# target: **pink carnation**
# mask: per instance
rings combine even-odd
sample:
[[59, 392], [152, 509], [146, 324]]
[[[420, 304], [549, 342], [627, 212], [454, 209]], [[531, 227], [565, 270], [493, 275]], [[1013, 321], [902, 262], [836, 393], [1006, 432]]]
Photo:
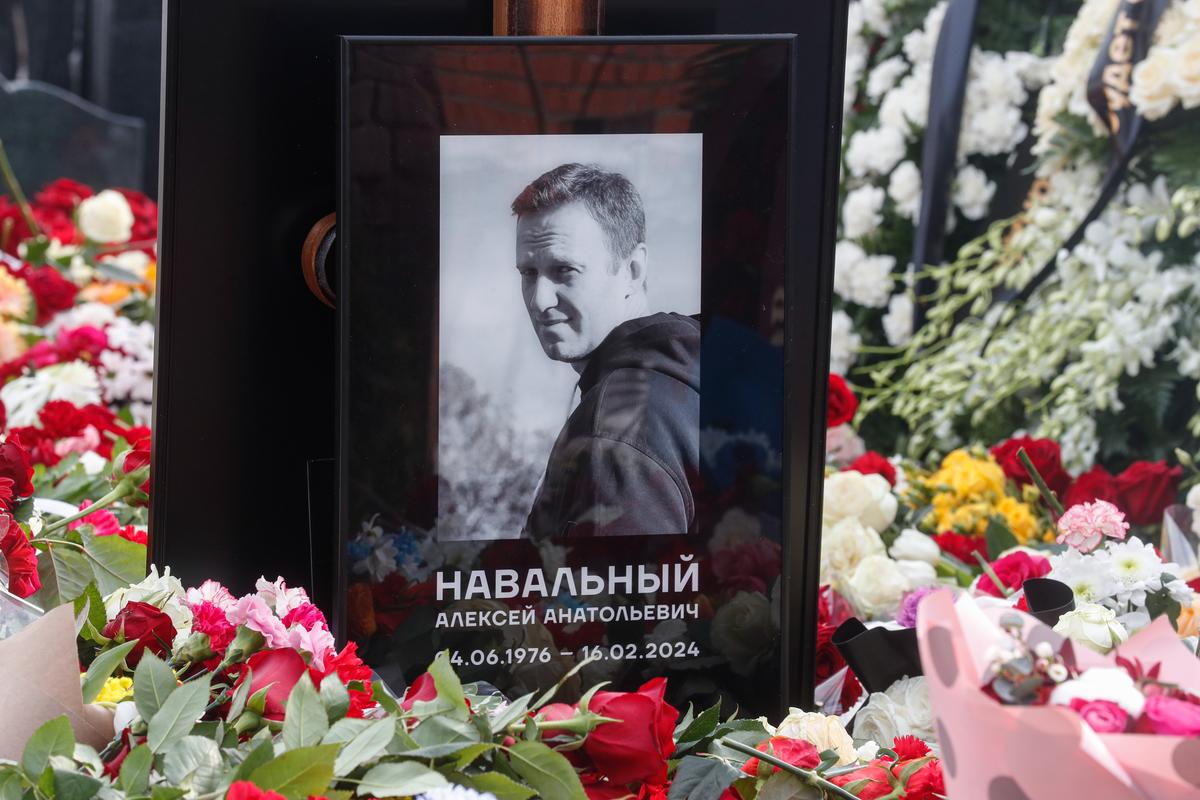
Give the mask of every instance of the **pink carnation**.
[[288, 631], [281, 621], [261, 597], [254, 595], [246, 595], [238, 600], [226, 613], [228, 621], [235, 626], [243, 625], [262, 634], [268, 647], [273, 649], [290, 646], [288, 639]]
[[1183, 700], [1163, 695], [1153, 695], [1146, 698], [1143, 714], [1143, 718], [1148, 724], [1153, 733], [1160, 735], [1191, 736], [1200, 736], [1200, 706]]
[[203, 602], [211, 603], [226, 612], [236, 604], [237, 600], [222, 584], [213, 580], [207, 580], [199, 586], [187, 589], [186, 596], [186, 603], [191, 607]]
[[1115, 505], [1103, 500], [1076, 504], [1068, 509], [1058, 521], [1059, 534], [1057, 540], [1085, 553], [1095, 550], [1106, 536], [1119, 540], [1124, 540], [1130, 527], [1123, 514]]
[[307, 630], [298, 625], [294, 626], [286, 631], [285, 646], [311, 655], [311, 665], [322, 672], [325, 670], [325, 659], [332, 656], [336, 653], [335, 641], [331, 634], [324, 624], [314, 626], [311, 630]]
[[88, 424], [79, 435], [61, 439], [54, 444], [54, 453], [60, 457], [64, 457], [70, 453], [85, 453], [97, 450], [101, 442], [99, 433], [94, 426]]
[[274, 582], [268, 582], [264, 577], [260, 577], [256, 583], [256, 589], [259, 597], [270, 606], [282, 617], [296, 607], [309, 602], [309, 597], [303, 588], [288, 589], [284, 580], [280, 575]]
[[192, 631], [208, 634], [213, 651], [223, 656], [226, 648], [236, 635], [236, 627], [229, 622], [223, 609], [208, 601], [201, 601], [190, 607], [193, 614]]
[[283, 618], [282, 623], [288, 628], [298, 624], [308, 631], [318, 624], [327, 626], [327, 622], [323, 613], [313, 604], [306, 602], [290, 610]]
[[[92, 525], [95, 535], [100, 536], [118, 535], [121, 531], [121, 526], [118, 520], [111, 512], [103, 508], [95, 511], [80, 519], [68, 524], [68, 529], [74, 530], [84, 525]], [[82, 500], [78, 510], [83, 511], [92, 505], [91, 500]]]

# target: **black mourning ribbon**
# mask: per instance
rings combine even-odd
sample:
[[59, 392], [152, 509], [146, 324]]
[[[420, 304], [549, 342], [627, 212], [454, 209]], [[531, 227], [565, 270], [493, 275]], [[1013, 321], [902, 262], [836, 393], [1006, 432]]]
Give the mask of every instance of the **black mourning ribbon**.
[[[1088, 226], [1098, 218], [1116, 194], [1125, 175], [1144, 121], [1128, 97], [1132, 70], [1146, 55], [1152, 43], [1154, 31], [1169, 0], [1121, 0], [1089, 76], [1087, 96], [1090, 104], [1109, 130], [1112, 152], [1108, 168], [1102, 181], [1099, 196], [1082, 221], [1058, 251], [1071, 251], [1083, 240]], [[1010, 302], [1019, 305], [1028, 301], [1033, 294], [1055, 271], [1058, 259], [1056, 252]], [[984, 345], [984, 351], [999, 329], [998, 324], [989, 335]]]
[[[831, 639], [851, 670], [868, 692], [883, 692], [900, 678], [923, 675], [916, 629], [893, 630], [881, 627], [868, 628], [858, 618], [849, 618], [835, 630]], [[1036, 578], [1024, 581], [1023, 588], [1029, 613], [1045, 625], [1053, 627], [1062, 615], [1074, 609], [1074, 597], [1072, 589], [1062, 582], [1047, 578]]]

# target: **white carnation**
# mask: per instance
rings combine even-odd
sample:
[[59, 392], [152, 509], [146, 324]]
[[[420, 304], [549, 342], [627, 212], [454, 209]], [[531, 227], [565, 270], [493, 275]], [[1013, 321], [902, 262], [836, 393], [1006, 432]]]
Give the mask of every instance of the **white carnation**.
[[856, 177], [861, 177], [871, 174], [886, 174], [905, 157], [906, 146], [905, 139], [897, 127], [885, 126], [855, 132], [852, 136], [846, 151], [846, 163], [850, 173]]
[[915, 222], [919, 216], [922, 188], [920, 169], [911, 161], [904, 161], [897, 166], [891, 174], [888, 185], [888, 194], [895, 205], [897, 212]]
[[914, 308], [913, 301], [907, 293], [895, 294], [890, 300], [887, 312], [883, 315], [882, 323], [887, 340], [892, 347], [901, 347], [907, 345], [913, 335], [913, 322]]
[[117, 191], [108, 189], [82, 201], [78, 208], [78, 223], [80, 231], [89, 241], [100, 243], [125, 243], [131, 238], [134, 216], [127, 200]]
[[886, 93], [894, 88], [897, 82], [908, 70], [909, 66], [903, 57], [897, 55], [884, 60], [875, 66], [868, 78], [866, 89], [867, 97], [873, 102], [878, 102]]
[[953, 192], [953, 201], [967, 219], [978, 220], [985, 216], [992, 198], [996, 190], [996, 185], [988, 179], [983, 171], [968, 164], [960, 170], [955, 180]]
[[844, 300], [868, 307], [883, 307], [891, 294], [892, 282], [891, 274], [896, 260], [891, 256], [867, 256], [861, 248], [852, 242], [842, 241], [835, 248], [835, 265], [834, 290]]
[[843, 232], [847, 238], [858, 239], [873, 233], [882, 221], [881, 209], [885, 198], [884, 189], [873, 186], [863, 186], [848, 192], [842, 208], [842, 216]]
[[[861, 338], [854, 330], [853, 322], [845, 311], [839, 310], [833, 312], [831, 323], [830, 358], [830, 371], [844, 376], [856, 360], [858, 351], [861, 344]], [[3, 399], [3, 390], [0, 390], [0, 399]]]

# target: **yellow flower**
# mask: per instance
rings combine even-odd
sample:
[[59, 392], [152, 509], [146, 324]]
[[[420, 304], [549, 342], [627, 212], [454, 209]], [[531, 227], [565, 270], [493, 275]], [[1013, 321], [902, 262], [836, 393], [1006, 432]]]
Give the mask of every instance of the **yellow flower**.
[[926, 483], [936, 490], [942, 491], [949, 490], [959, 499], [965, 501], [974, 501], [994, 499], [1004, 494], [1005, 478], [1003, 471], [990, 456], [979, 458], [973, 456], [965, 450], [960, 449], [952, 452], [945, 457], [939, 470], [932, 474]]
[[1200, 635], [1200, 598], [1188, 606], [1182, 608], [1177, 621], [1177, 631], [1179, 636], [1183, 638]]
[[10, 273], [7, 269], [0, 269], [0, 316], [7, 318], [25, 319], [28, 315], [32, 304], [32, 294], [26, 282]]
[[1008, 527], [1020, 544], [1025, 544], [1037, 535], [1037, 521], [1028, 505], [1011, 497], [1003, 497], [995, 506], [996, 512], [1003, 516]]
[[85, 300], [114, 306], [119, 305], [127, 299], [132, 291], [128, 285], [115, 282], [100, 281], [87, 285], [81, 292], [81, 297]]
[[134, 681], [128, 677], [110, 677], [106, 681], [96, 698], [95, 703], [117, 703], [129, 699], [133, 696], [132, 686]]

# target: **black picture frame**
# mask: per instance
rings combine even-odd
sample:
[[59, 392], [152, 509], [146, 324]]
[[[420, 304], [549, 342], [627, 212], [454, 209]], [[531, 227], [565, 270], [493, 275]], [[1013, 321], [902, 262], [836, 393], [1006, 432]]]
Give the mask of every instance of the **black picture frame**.
[[[363, 412], [364, 360], [379, 368], [381, 352], [361, 353], [363, 309], [383, 297], [396, 297], [406, 334], [374, 332], [401, 345], [386, 352], [406, 360], [404, 368], [426, 375], [434, 363], [429, 352], [413, 355], [427, 345], [438, 347], [428, 327], [423, 341], [419, 329], [436, 317], [436, 276], [414, 281], [383, 229], [400, 227], [407, 237], [438, 228], [425, 211], [404, 227], [393, 212], [419, 208], [438, 196], [428, 172], [399, 156], [394, 176], [361, 177], [367, 130], [377, 143], [386, 124], [362, 123], [361, 96], [381, 91], [355, 81], [354, 58], [375, 48], [377, 54], [474, 48], [529, 54], [539, 48], [653, 48], [709, 47], [784, 48], [788, 54], [780, 76], [784, 84], [766, 118], [783, 125], [779, 196], [772, 198], [770, 219], [742, 220], [745, 225], [776, 226], [762, 237], [776, 244], [779, 275], [789, 290], [760, 304], [779, 303], [783, 314], [778, 380], [773, 389], [779, 412], [781, 456], [777, 490], [781, 582], [778, 603], [780, 642], [770, 668], [734, 677], [713, 667], [705, 669], [717, 682], [709, 693], [753, 713], [780, 714], [790, 705], [811, 706], [814, 681], [821, 494], [823, 481], [824, 423], [837, 158], [837, 122], [841, 96], [827, 85], [811, 86], [804, 78], [795, 35], [731, 37], [602, 37], [591, 39], [512, 38], [343, 37], [339, 220], [339, 517], [342, 542], [333, 614], [343, 635], [347, 633], [348, 545], [366, 518], [359, 499], [369, 492], [376, 500], [382, 493], [360, 485], [364, 469], [363, 433], [379, 416]], [[426, 63], [399, 103], [426, 131], [421, 140], [407, 122], [390, 147], [416, 148], [415, 160], [437, 164], [436, 137], [442, 134], [534, 134], [528, 123], [510, 121], [495, 129], [448, 121], [439, 105], [437, 81]], [[619, 115], [575, 121], [575, 132], [647, 132]], [[406, 441], [373, 429], [367, 437], [428, 452], [430, 427], [427, 418]], [[394, 682], [410, 679], [424, 654], [414, 655], [413, 638], [407, 634], [406, 655], [413, 657], [406, 669], [393, 670], [389, 655], [373, 665]], [[369, 288], [358, 289], [363, 261], [379, 264], [391, 247], [400, 279], [375, 269]], [[500, 552], [504, 564], [523, 564], [513, 545], [493, 542], [485, 551]], [[634, 689], [639, 679], [655, 673], [653, 668], [629, 671], [617, 679], [618, 688]], [[713, 243], [705, 241], [705, 309], [716, 308], [707, 264]], [[398, 399], [406, 414], [422, 403], [417, 395], [391, 397], [381, 390], [383, 404]], [[468, 670], [468, 677], [495, 680], [496, 670]], [[430, 637], [426, 645], [453, 647], [454, 639]], [[705, 701], [703, 690], [675, 700]], [[431, 250], [408, 241], [427, 262]], [[709, 186], [706, 190], [705, 225], [709, 231]], [[605, 556], [598, 550], [590, 557], [603, 565]], [[446, 602], [422, 605], [446, 610]], [[705, 667], [704, 654], [692, 664]], [[706, 153], [706, 188], [710, 171]]]

